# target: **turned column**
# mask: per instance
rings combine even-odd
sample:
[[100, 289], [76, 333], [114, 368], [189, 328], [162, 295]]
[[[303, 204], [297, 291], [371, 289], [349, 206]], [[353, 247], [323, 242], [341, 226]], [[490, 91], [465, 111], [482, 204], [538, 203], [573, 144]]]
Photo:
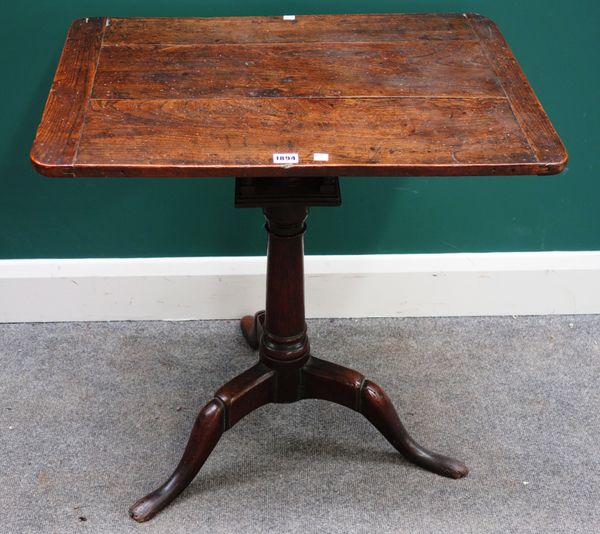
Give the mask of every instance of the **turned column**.
[[259, 353], [261, 361], [270, 367], [279, 371], [279, 377], [276, 395], [276, 402], [291, 402], [298, 399], [299, 393], [300, 369], [309, 357], [309, 345], [306, 328], [304, 300], [303, 238], [306, 227], [305, 221], [308, 214], [308, 208], [303, 206], [269, 207], [263, 210], [266, 220], [266, 229], [268, 233], [266, 307]]

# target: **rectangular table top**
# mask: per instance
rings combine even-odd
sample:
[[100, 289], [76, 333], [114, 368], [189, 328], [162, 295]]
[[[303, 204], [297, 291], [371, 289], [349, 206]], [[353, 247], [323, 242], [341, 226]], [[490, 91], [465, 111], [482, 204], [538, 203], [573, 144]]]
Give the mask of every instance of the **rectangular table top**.
[[375, 15], [330, 15], [285, 17], [81, 19], [72, 23], [31, 153], [34, 168], [47, 176], [332, 176], [546, 174], [561, 172], [568, 157], [560, 140], [498, 28], [487, 18], [472, 14], [379, 14]]

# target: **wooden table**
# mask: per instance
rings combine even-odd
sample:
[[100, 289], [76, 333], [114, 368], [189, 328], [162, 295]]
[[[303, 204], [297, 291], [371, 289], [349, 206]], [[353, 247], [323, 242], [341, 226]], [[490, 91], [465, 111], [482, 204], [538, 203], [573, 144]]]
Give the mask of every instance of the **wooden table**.
[[338, 176], [422, 176], [544, 174], [559, 173], [567, 163], [566, 151], [497, 27], [488, 18], [471, 14], [380, 14], [360, 15], [189, 19], [123, 19], [93, 18], [76, 20], [70, 30], [31, 153], [32, 164], [44, 175], [56, 177], [114, 176], [147, 177], [236, 176], [236, 207], [262, 207], [267, 221], [268, 242], [266, 311], [242, 318], [241, 329], [250, 346], [259, 350], [259, 362], [218, 390], [197, 418], [180, 464], [164, 484], [129, 509], [135, 521], [149, 520], [190, 484], [224, 432], [261, 405], [317, 398], [339, 403], [363, 414], [407, 459], [430, 471], [457, 479], [469, 473], [464, 463], [426, 450], [409, 436], [384, 390], [357, 372], [312, 356], [306, 331], [303, 283], [303, 237], [308, 207], [340, 205]]

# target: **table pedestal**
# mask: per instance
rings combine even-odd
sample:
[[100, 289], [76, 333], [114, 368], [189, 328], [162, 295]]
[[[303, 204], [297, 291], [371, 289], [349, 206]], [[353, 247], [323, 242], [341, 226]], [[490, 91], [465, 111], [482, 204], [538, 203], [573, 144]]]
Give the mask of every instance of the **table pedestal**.
[[236, 206], [263, 207], [267, 223], [268, 241], [266, 310], [241, 319], [242, 332], [250, 347], [259, 350], [259, 362], [220, 388], [199, 413], [179, 465], [163, 485], [135, 503], [130, 509], [130, 516], [138, 522], [147, 521], [173, 500], [191, 483], [224, 432], [254, 410], [268, 403], [289, 403], [304, 399], [323, 399], [343, 405], [364, 415], [406, 459], [434, 473], [453, 478], [461, 478], [469, 473], [463, 462], [427, 450], [414, 441], [403, 426], [389, 398], [381, 388], [356, 371], [311, 356], [305, 320], [304, 301], [303, 240], [309, 205], [339, 205], [339, 190], [336, 178], [303, 178], [262, 181], [258, 179], [236, 179]]

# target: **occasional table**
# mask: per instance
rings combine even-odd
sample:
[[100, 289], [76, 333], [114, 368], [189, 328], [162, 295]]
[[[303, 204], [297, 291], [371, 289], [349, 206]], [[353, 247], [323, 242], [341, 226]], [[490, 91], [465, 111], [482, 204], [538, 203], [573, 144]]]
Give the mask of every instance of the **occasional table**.
[[457, 479], [469, 473], [463, 462], [426, 450], [409, 436], [384, 390], [355, 371], [312, 356], [305, 322], [303, 276], [303, 236], [309, 207], [340, 205], [339, 176], [421, 176], [551, 174], [563, 170], [568, 155], [499, 30], [491, 20], [476, 14], [381, 14], [224, 18], [85, 18], [72, 24], [31, 153], [32, 164], [42, 174], [54, 177], [235, 177], [235, 206], [263, 208], [268, 236], [266, 309], [241, 320], [241, 330], [250, 347], [258, 350], [258, 363], [220, 388], [199, 413], [179, 465], [165, 483], [129, 508], [135, 521], [149, 520], [190, 484], [224, 432], [253, 410], [268, 403], [287, 403], [305, 399], [323, 399], [346, 406], [364, 415], [406, 459], [432, 472]]

